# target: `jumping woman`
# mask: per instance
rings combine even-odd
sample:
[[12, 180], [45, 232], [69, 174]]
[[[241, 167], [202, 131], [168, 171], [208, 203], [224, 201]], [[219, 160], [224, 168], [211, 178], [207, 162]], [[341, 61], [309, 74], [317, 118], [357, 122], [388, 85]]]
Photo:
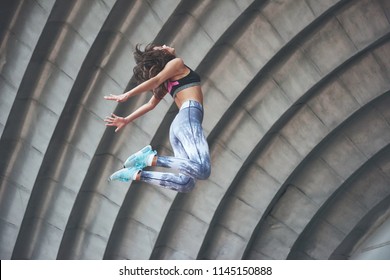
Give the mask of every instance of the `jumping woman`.
[[[134, 120], [155, 108], [168, 92], [170, 93], [179, 109], [178, 113], [172, 123], [169, 131], [170, 141], [175, 156], [161, 156], [149, 145], [129, 157], [124, 164], [124, 168], [111, 175], [109, 180], [116, 180], [126, 182], [133, 180], [141, 181], [180, 192], [190, 192], [194, 187], [197, 179], [203, 180], [209, 177], [211, 169], [209, 149], [202, 127], [203, 113], [203, 96], [200, 85], [200, 76], [186, 65], [183, 60], [175, 55], [175, 48], [150, 44], [145, 47], [143, 52], [138, 44], [134, 53], [136, 64], [133, 70], [135, 78], [139, 85], [124, 94], [104, 96], [105, 99], [120, 102], [124, 102], [138, 94], [149, 91], [153, 92], [151, 99], [145, 104], [126, 117], [121, 117], [113, 114], [105, 119], [106, 125], [116, 127], [115, 133]], [[143, 170], [146, 166], [156, 166], [174, 169], [179, 173], [149, 171]]]

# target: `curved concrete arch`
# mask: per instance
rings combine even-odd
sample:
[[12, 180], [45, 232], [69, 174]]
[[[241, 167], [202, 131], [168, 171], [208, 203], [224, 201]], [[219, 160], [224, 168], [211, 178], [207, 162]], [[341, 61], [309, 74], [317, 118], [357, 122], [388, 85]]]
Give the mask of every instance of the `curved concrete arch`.
[[[3, 1], [0, 5], [1, 12], [7, 11], [7, 16], [1, 19], [0, 38], [0, 258], [5, 259], [274, 259], [383, 258], [381, 233], [386, 225], [388, 168], [389, 121], [388, 104], [390, 67], [390, 3], [385, 0], [281, 0], [182, 1], [178, 0], [95, 0], [91, 1], [30, 0], [26, 1]], [[105, 94], [122, 92], [135, 86], [132, 76], [132, 52], [136, 43], [148, 43], [152, 41], [173, 45], [189, 66], [201, 74], [205, 96], [204, 128], [209, 141], [212, 160], [212, 175], [207, 181], [199, 181], [193, 193], [182, 194], [136, 182], [126, 184], [106, 181], [109, 174], [119, 168], [128, 155], [150, 142], [161, 154], [172, 154], [167, 131], [177, 109], [168, 97], [154, 111], [139, 119], [117, 134], [104, 126], [103, 118], [112, 112], [124, 116], [149, 99], [149, 92], [117, 106], [102, 99]], [[364, 198], [359, 195], [370, 184], [371, 189]]]
[[[26, 198], [23, 203], [17, 202], [20, 207], [26, 209], [35, 180], [57, 123], [62, 113], [71, 87], [89, 47], [89, 42], [82, 35], [82, 25], [77, 25], [74, 21], [83, 16], [82, 12], [86, 7], [78, 1], [68, 1], [55, 4], [42, 32], [41, 38], [38, 42], [20, 85], [17, 96], [9, 115], [12, 119], [8, 121], [1, 139], [8, 144], [1, 144], [3, 152], [11, 155], [15, 160], [9, 163], [4, 156], [2, 163], [9, 169], [15, 170], [13, 173], [5, 173], [7, 180], [23, 187]], [[90, 34], [96, 33], [100, 30], [96, 27], [88, 29]], [[104, 14], [105, 10], [99, 8], [93, 12]], [[57, 86], [57, 95], [50, 94]], [[14, 246], [15, 242], [9, 242], [7, 246]], [[74, 48], [78, 50], [77, 54], [71, 53]], [[17, 170], [25, 170], [25, 174], [18, 172]], [[20, 226], [22, 216], [16, 224]], [[94, 7], [88, 7], [92, 13]], [[12, 184], [8, 186], [15, 191]], [[18, 150], [9, 149], [13, 146]], [[9, 145], [13, 142], [17, 145]], [[23, 147], [20, 151], [19, 147]]]
[[[336, 192], [349, 177], [354, 175], [355, 170], [366, 163], [370, 161], [371, 154], [365, 154], [360, 147], [353, 142], [354, 136], [345, 132], [349, 131], [361, 135], [363, 131], [352, 128], [363, 124], [377, 129], [377, 133], [367, 133], [366, 141], [375, 141], [376, 137], [383, 126], [379, 126], [361, 121], [362, 118], [368, 119], [371, 115], [376, 113], [370, 103], [368, 106], [361, 109], [336, 132], [323, 143], [321, 149], [313, 154], [305, 163], [296, 174], [286, 182], [284, 191], [280, 196], [273, 207], [258, 227], [254, 232], [258, 232], [256, 237], [258, 241], [257, 246], [252, 246], [252, 251], [259, 252], [268, 252], [267, 256], [273, 258], [279, 258], [284, 254], [288, 254], [291, 247], [309, 220], [313, 221], [316, 220], [312, 217], [331, 195]], [[283, 244], [278, 243], [278, 251], [272, 252], [276, 242], [282, 242]], [[382, 120], [381, 123], [386, 128], [386, 122], [379, 116]], [[383, 146], [377, 145], [376, 149], [381, 150]], [[297, 209], [292, 211], [293, 207], [294, 202]], [[291, 212], [285, 212], [287, 207]], [[379, 100], [386, 100], [384, 97]], [[263, 243], [266, 239], [268, 243]], [[286, 248], [282, 251], [283, 246]], [[250, 252], [246, 253], [250, 256]]]
[[[347, 180], [338, 189], [327, 201], [316, 214], [316, 218], [312, 219], [291, 249], [288, 258], [329, 259], [331, 255], [346, 256], [353, 252], [343, 252], [333, 253], [338, 249], [334, 247], [344, 247], [341, 245], [354, 230], [357, 225], [368, 216], [373, 217], [387, 209], [377, 207], [389, 198], [389, 178], [387, 174], [383, 172], [383, 168], [389, 163], [386, 156], [389, 152], [389, 146], [382, 149], [362, 166]], [[335, 237], [325, 239], [320, 237], [321, 234]], [[343, 241], [335, 242], [333, 241], [343, 239]], [[340, 214], [341, 207], [343, 210], [341, 216]], [[375, 219], [369, 222], [374, 224]], [[355, 240], [354, 245], [359, 244]], [[321, 239], [321, 243], [317, 241]]]
[[[307, 161], [312, 155], [326, 143], [328, 138], [332, 136], [336, 132], [344, 129], [343, 123], [339, 127], [333, 128], [332, 132], [321, 141], [300, 163], [291, 174], [284, 184], [278, 189], [276, 180], [261, 168], [255, 164], [249, 165], [243, 169], [248, 170], [236, 178], [241, 180], [232, 184], [232, 186], [238, 185], [240, 188], [232, 188], [224, 199], [225, 205], [221, 203], [218, 216], [218, 225], [209, 226], [210, 228], [216, 227], [212, 233], [211, 228], [209, 234], [211, 240], [205, 237], [205, 242], [208, 242], [207, 247], [209, 251], [218, 244], [225, 247], [233, 242], [227, 238], [232, 238], [235, 240], [241, 240], [242, 244], [241, 246], [245, 246], [250, 238], [253, 230], [253, 226], [262, 214], [267, 213], [264, 202], [267, 198], [272, 202], [273, 196], [290, 185], [291, 178], [300, 172], [305, 173], [310, 165]], [[233, 256], [237, 258], [242, 256], [243, 252], [230, 250], [226, 250], [225, 255], [219, 257], [233, 257], [229, 254], [238, 254]], [[246, 217], [246, 220], [252, 220], [252, 222], [246, 222], [247, 228], [241, 224], [235, 224], [234, 221], [241, 220], [236, 217]], [[371, 107], [371, 103], [381, 103], [389, 93], [385, 93], [375, 100], [366, 105]], [[352, 119], [356, 118], [356, 115], [361, 111], [359, 110], [350, 117]], [[214, 250], [221, 252], [221, 248], [218, 247]], [[210, 258], [214, 258], [218, 257], [214, 254]], [[230, 237], [222, 238], [221, 235]], [[203, 253], [202, 258], [207, 258]], [[339, 119], [344, 122], [344, 118]], [[241, 204], [241, 208], [236, 205]], [[235, 212], [231, 211], [236, 208]], [[235, 243], [234, 247], [238, 247]], [[247, 176], [246, 172], [250, 173]]]
[[[259, 103], [254, 102], [254, 100], [259, 100], [258, 102], [260, 103], [261, 100], [266, 99], [268, 91], [272, 94], [268, 94], [275, 96], [276, 91], [271, 88], [272, 87], [266, 84], [269, 82], [265, 81], [265, 86], [259, 88], [263, 90], [263, 92], [257, 92], [253, 90], [252, 91], [245, 94], [245, 98], [247, 98], [248, 102], [247, 100], [248, 105], [247, 105], [241, 100], [234, 105], [236, 112], [240, 112], [244, 110], [248, 107], [249, 107], [248, 112], [250, 112], [252, 116], [255, 116], [256, 120], [260, 123], [264, 123], [264, 119], [268, 120], [263, 116], [267, 117], [264, 113], [264, 111], [271, 111], [271, 109], [274, 114], [276, 110], [269, 108], [274, 108], [268, 104], [268, 107], [259, 107], [257, 104]], [[316, 83], [310, 90], [301, 97], [298, 99], [297, 104], [291, 105], [292, 106], [288, 109], [292, 112], [285, 114], [287, 116], [284, 116], [284, 121], [288, 121], [293, 118], [293, 115], [295, 111], [299, 109], [300, 104], [304, 102], [314, 93], [315, 93], [320, 83]], [[256, 203], [252, 202], [254, 203], [244, 206], [248, 203], [246, 201], [241, 199], [236, 197], [236, 199], [225, 199], [230, 203], [235, 203], [235, 204], [239, 203], [243, 204], [243, 208], [242, 211], [248, 211], [244, 213], [248, 216], [250, 212], [251, 214], [249, 215], [254, 215], [255, 209], [257, 208], [255, 205], [263, 204], [259, 201]], [[237, 217], [241, 215], [238, 213], [235, 214], [228, 210], [230, 209], [235, 209], [239, 207], [233, 207], [231, 208], [231, 205], [224, 207], [223, 205], [218, 207], [222, 208], [218, 210], [217, 211], [221, 212], [221, 216], [217, 216], [216, 220], [220, 221], [225, 218], [220, 218], [227, 216], [222, 213], [229, 213], [230, 215], [234, 215], [235, 218], [230, 219], [233, 221], [238, 221]], [[209, 242], [214, 244], [218, 243], [223, 244], [225, 246], [230, 243], [222, 238], [217, 234], [216, 234], [214, 240]], [[235, 181], [230, 188], [231, 189], [225, 193], [229, 195], [235, 196], [232, 194], [229, 193], [231, 192], [235, 192], [234, 188], [239, 186], [240, 188], [244, 187], [242, 186], [243, 184], [239, 181]], [[226, 232], [226, 231], [231, 233], [220, 233], [228, 236], [231, 236], [233, 231], [231, 229], [221, 226], [221, 231]], [[292, 104], [291, 101], [286, 101], [282, 103], [281, 100], [283, 100], [279, 98], [275, 100], [279, 103], [274, 103], [275, 106], [280, 106], [280, 104], [284, 104], [285, 108], [289, 107], [286, 104], [290, 102]], [[267, 132], [270, 136], [268, 137], [272, 137], [272, 135], [276, 133], [276, 127], [270, 128], [270, 125], [266, 123], [267, 124], [262, 126], [264, 126], [272, 130], [272, 134], [271, 131]], [[252, 155], [243, 166], [240, 170], [244, 170], [248, 168], [248, 162], [250, 162], [254, 159], [252, 159], [253, 155]], [[240, 178], [241, 180], [245, 180], [245, 175], [243, 175], [244, 171], [240, 171], [238, 172], [237, 173], [237, 178]], [[327, 77], [323, 78], [320, 82], [325, 85], [329, 80], [329, 78]], [[235, 118], [227, 115], [225, 115], [223, 119], [223, 122], [228, 122], [229, 118]], [[234, 240], [242, 238], [243, 237], [238, 234], [234, 237]], [[264, 143], [260, 146], [264, 146], [266, 142], [266, 137], [261, 138], [261, 139]], [[300, 38], [300, 45], [305, 45], [305, 41]], [[239, 230], [243, 230], [243, 227], [238, 225], [234, 225], [235, 227], [241, 229]], [[335, 72], [332, 72], [327, 76], [331, 76], [329, 77], [335, 76]], [[272, 71], [272, 68], [267, 68], [271, 70], [269, 75], [271, 76], [274, 75]], [[252, 92], [258, 94], [258, 97], [256, 97], [251, 95]], [[351, 55], [355, 55], [354, 50], [353, 48], [352, 51]], [[255, 88], [256, 90], [256, 85], [251, 85], [251, 88]], [[269, 123], [273, 124], [278, 122], [275, 121], [275, 120]], [[329, 29], [328, 25], [324, 24], [325, 28]], [[227, 250], [227, 252], [231, 253], [235, 253], [230, 250]], [[278, 124], [279, 128], [282, 124], [282, 122], [278, 121], [281, 124]], [[279, 94], [279, 96], [285, 96], [285, 94]], [[262, 115], [257, 116], [258, 112], [262, 114]], [[207, 243], [207, 247], [210, 248], [209, 243]], [[262, 178], [258, 178], [259, 181], [262, 181]], [[331, 13], [335, 12], [334, 8]], [[230, 220], [226, 217], [226, 221]], [[245, 239], [241, 242], [246, 242]], [[294, 163], [291, 165], [293, 166], [296, 164]], [[364, 53], [368, 50], [366, 50], [362, 53]], [[243, 106], [241, 102], [245, 104]], [[255, 110], [257, 106], [257, 111], [255, 111]], [[246, 198], [249, 199], [248, 195]], [[333, 15], [330, 16], [333, 18]], [[329, 21], [329, 17], [327, 20]], [[324, 25], [320, 25], [320, 27], [322, 26]], [[287, 100], [285, 97], [283, 98]], [[239, 114], [241, 113], [237, 113], [237, 115]], [[253, 182], [253, 180], [249, 182]], [[254, 199], [250, 199], [251, 201]], [[215, 255], [213, 255], [214, 259]], [[376, 46], [376, 44], [373, 45]], [[288, 111], [287, 108], [286, 111]], [[239, 192], [238, 189], [237, 192]], [[237, 202], [240, 201], [241, 200], [241, 202]], [[234, 256], [237, 257], [237, 255]], [[341, 3], [344, 4], [346, 3]], [[343, 6], [342, 4], [341, 7]], [[254, 195], [256, 194], [251, 194]], [[206, 239], [205, 242], [207, 241]], [[235, 241], [238, 242], [240, 241]], [[232, 245], [235, 246], [237, 245]], [[222, 258], [222, 253], [221, 256]]]
[[381, 233], [381, 228], [383, 224], [388, 225], [388, 216], [389, 212], [388, 209], [390, 197], [387, 197], [380, 202], [377, 206], [373, 207], [371, 211], [361, 220], [336, 249], [330, 257], [330, 259], [375, 259], [388, 259], [388, 251], [385, 246], [381, 247], [376, 245], [374, 240], [374, 247], [375, 245], [380, 249], [384, 252], [377, 252], [377, 250], [369, 250], [369, 248], [362, 247], [375, 238], [378, 232]]
[[[236, 202], [240, 200], [241, 200], [241, 203], [242, 204], [246, 204], [248, 200], [252, 201], [253, 199], [253, 197], [249, 198], [249, 195], [244, 196], [247, 200], [243, 199], [242, 201], [242, 196], [235, 197], [236, 199], [231, 198], [226, 200], [231, 202], [229, 203], [240, 203], [240, 202]], [[241, 206], [248, 208], [246, 211], [252, 207], [255, 209], [256, 209], [256, 205], [255, 207], [256, 203], [252, 203], [251, 206]], [[230, 244], [227, 240], [223, 240], [219, 239], [217, 240], [222, 244]], [[226, 211], [227, 213], [228, 211], [228, 209], [232, 209], [230, 204], [228, 207], [222, 209], [221, 212], [222, 213]], [[224, 227], [223, 227], [222, 231], [228, 231], [230, 230]], [[242, 184], [238, 183], [236, 184], [241, 188], [243, 187]], [[242, 178], [245, 176], [239, 175], [238, 176], [237, 174], [238, 178]], [[255, 210], [252, 209], [251, 212], [252, 216]], [[383, 40], [380, 40], [379, 43], [382, 44], [383, 44]], [[214, 240], [214, 245], [217, 238], [217, 237], [215, 237]], [[240, 216], [239, 214], [235, 214], [235, 217]], [[236, 239], [239, 239], [240, 237], [241, 236], [236, 236]], [[237, 219], [233, 219], [233, 218], [229, 220], [235, 221]], [[242, 194], [245, 193], [241, 191], [238, 193]], [[317, 88], [317, 84], [316, 86], [312, 88], [315, 89]], [[266, 108], [262, 108], [263, 111], [268, 109], [266, 109]], [[258, 180], [260, 182], [262, 181], [259, 177]], [[218, 218], [219, 222], [221, 219], [219, 216]], [[292, 118], [293, 117], [289, 116], [288, 119]], [[225, 235], [229, 235], [229, 233], [225, 233]], [[234, 194], [231, 194], [232, 197], [234, 197]], [[259, 200], [258, 204], [257, 205], [261, 204]], [[227, 222], [229, 219], [230, 218], [226, 218]], [[374, 46], [377, 46], [377, 44], [374, 44]], [[364, 54], [366, 51], [366, 50], [362, 53]], [[248, 167], [244, 167], [245, 170]], [[277, 149], [276, 147], [272, 149]], [[253, 179], [251, 181], [253, 184]], [[249, 214], [249, 212], [248, 212], [245, 214]], [[228, 252], [230, 252], [231, 253], [232, 252], [228, 250]], [[326, 81], [325, 85], [327, 83]], [[267, 192], [264, 193], [267, 194]], [[254, 194], [253, 194], [251, 195], [256, 195]], [[242, 229], [242, 227], [239, 228]], [[324, 121], [326, 120], [325, 118]], [[249, 185], [248, 188], [250, 187]]]

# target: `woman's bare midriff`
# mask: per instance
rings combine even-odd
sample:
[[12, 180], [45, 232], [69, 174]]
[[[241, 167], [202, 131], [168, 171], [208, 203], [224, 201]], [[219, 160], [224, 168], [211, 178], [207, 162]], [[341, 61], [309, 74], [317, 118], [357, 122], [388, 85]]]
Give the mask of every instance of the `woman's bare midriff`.
[[195, 86], [183, 90], [177, 93], [174, 100], [179, 109], [180, 107], [181, 109], [182, 104], [187, 101], [190, 100], [194, 100], [198, 102], [203, 105], [203, 95], [200, 86]]

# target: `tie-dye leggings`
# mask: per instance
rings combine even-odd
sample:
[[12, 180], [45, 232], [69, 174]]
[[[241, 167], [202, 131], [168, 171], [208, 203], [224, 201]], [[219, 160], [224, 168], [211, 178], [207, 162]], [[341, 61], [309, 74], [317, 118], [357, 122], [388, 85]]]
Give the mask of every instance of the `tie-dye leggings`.
[[168, 156], [158, 156], [156, 166], [170, 168], [178, 170], [179, 174], [165, 172], [145, 171], [141, 171], [141, 181], [142, 181], [180, 192], [190, 192], [195, 186], [196, 179], [206, 180], [210, 175], [211, 167], [208, 143], [207, 142], [202, 129], [203, 111], [202, 105], [196, 101], [191, 100], [185, 102], [180, 109], [177, 115], [171, 125], [170, 130], [170, 140], [174, 153], [174, 157]]

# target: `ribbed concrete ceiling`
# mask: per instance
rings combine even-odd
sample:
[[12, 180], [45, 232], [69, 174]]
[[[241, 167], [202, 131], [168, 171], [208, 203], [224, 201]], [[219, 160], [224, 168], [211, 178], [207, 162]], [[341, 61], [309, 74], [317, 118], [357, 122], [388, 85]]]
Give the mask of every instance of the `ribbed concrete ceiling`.
[[[150, 0], [146, 1], [114, 0], [8, 0], [0, 3], [0, 259], [390, 259], [390, 201], [390, 0], [277, 0], [271, 1], [231, 0]], [[181, 194], [140, 183], [125, 184], [107, 181], [108, 176], [120, 167], [128, 156], [150, 142], [162, 154], [172, 154], [168, 138], [168, 128], [177, 110], [170, 98], [166, 98], [156, 109], [116, 134], [104, 125], [103, 118], [113, 112], [124, 116], [151, 98], [149, 92], [120, 105], [104, 101], [103, 96], [110, 93], [120, 93], [134, 86], [132, 75], [134, 45], [153, 42], [173, 45], [189, 66], [197, 70], [202, 77], [205, 96], [205, 128], [212, 156], [212, 174], [208, 181], [199, 181], [193, 193]]]

